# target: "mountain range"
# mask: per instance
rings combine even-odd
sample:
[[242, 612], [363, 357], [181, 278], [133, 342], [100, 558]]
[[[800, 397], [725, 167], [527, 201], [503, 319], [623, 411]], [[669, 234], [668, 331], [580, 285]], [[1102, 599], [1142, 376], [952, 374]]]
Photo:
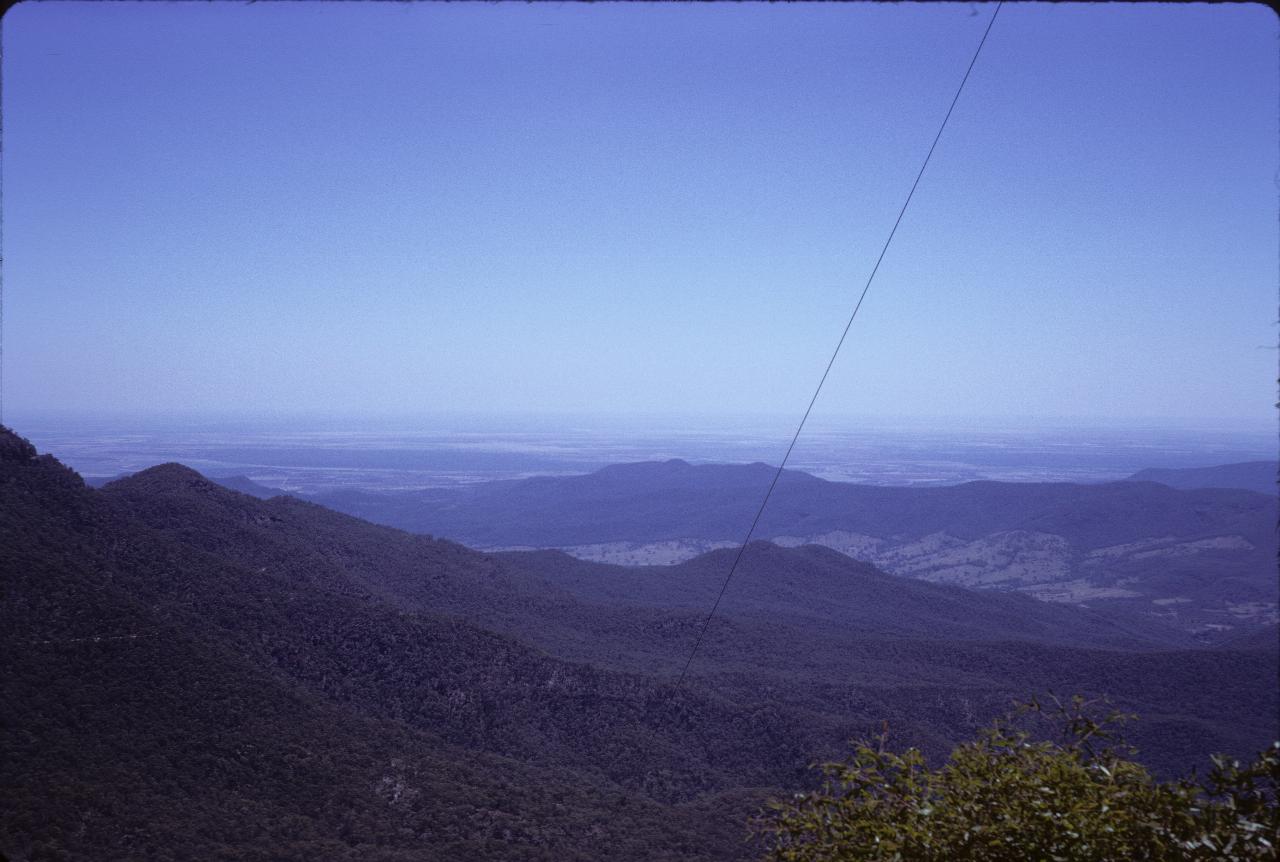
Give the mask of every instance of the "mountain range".
[[[884, 487], [825, 481], [798, 471], [784, 471], [754, 534], [783, 546], [824, 545], [892, 573], [938, 583], [1025, 594], [1047, 601], [1113, 608], [1135, 615], [1163, 619], [1208, 639], [1280, 620], [1276, 574], [1278, 509], [1276, 496], [1235, 488], [1174, 488], [1160, 483], [1134, 480], [1098, 484], [973, 482], [949, 487]], [[325, 505], [369, 520], [425, 534], [446, 535], [471, 546], [488, 549], [558, 548], [586, 560], [627, 564], [673, 564], [717, 548], [736, 547], [776, 469], [767, 465], [695, 465], [676, 460], [610, 466], [588, 475], [484, 483], [459, 489], [387, 492], [332, 491], [314, 498]]]
[[[849, 739], [870, 734], [887, 719], [896, 742], [920, 746], [934, 761], [1017, 698], [1048, 691], [1108, 696], [1143, 716], [1131, 735], [1147, 763], [1165, 774], [1184, 772], [1217, 750], [1244, 756], [1278, 736], [1274, 629], [1255, 627], [1212, 649], [1169, 619], [899, 577], [822, 546], [752, 543], [683, 685], [677, 679], [731, 559], [718, 550], [670, 566], [626, 567], [587, 561], [553, 550], [482, 553], [451, 541], [379, 526], [288, 495], [262, 499], [225, 488], [178, 464], [155, 467], [97, 489], [8, 430], [0, 430], [0, 662], [0, 697], [7, 706], [0, 721], [0, 850], [13, 859], [743, 859], [757, 855], [745, 824], [770, 796], [813, 785], [811, 763], [840, 756]], [[1250, 508], [1207, 512], [1211, 529], [1252, 530]], [[971, 517], [975, 531], [1016, 519], [1013, 504]], [[734, 481], [754, 482], [756, 469], [711, 471], [710, 484]], [[628, 469], [603, 471], [602, 485], [635, 486]], [[733, 500], [700, 519], [677, 497], [694, 524], [729, 517]], [[1156, 513], [1175, 522], [1184, 507], [1176, 499]], [[548, 512], [571, 499], [548, 485]], [[1140, 496], [1110, 500], [1110, 513], [1147, 498]], [[1089, 522], [1072, 536], [1111, 531]]]

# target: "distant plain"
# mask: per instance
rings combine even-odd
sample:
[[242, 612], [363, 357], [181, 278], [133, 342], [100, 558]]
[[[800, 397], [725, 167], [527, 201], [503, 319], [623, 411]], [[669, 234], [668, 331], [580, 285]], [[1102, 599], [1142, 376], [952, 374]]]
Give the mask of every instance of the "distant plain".
[[[273, 421], [131, 419], [34, 416], [20, 424], [41, 451], [52, 451], [85, 477], [108, 478], [167, 462], [181, 462], [209, 476], [242, 475], [267, 486], [306, 494], [338, 489], [380, 491], [454, 487], [483, 481], [587, 473], [610, 464], [680, 458], [693, 463], [778, 463], [794, 430], [794, 419], [726, 418], [722, 420], [603, 417], [531, 417], [509, 416], [380, 420], [316, 417]], [[830, 480], [877, 485], [951, 485], [974, 480], [1090, 483], [1117, 480], [1147, 468], [1187, 468], [1276, 458], [1275, 433], [1230, 426], [1164, 427], [1136, 425], [1036, 424], [874, 419], [812, 423], [799, 440], [787, 467]]]

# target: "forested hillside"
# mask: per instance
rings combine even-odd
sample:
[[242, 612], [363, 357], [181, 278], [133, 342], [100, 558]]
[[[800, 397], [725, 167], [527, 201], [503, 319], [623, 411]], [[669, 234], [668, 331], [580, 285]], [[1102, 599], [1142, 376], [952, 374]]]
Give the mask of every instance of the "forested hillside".
[[554, 553], [485, 555], [451, 542], [380, 527], [289, 497], [259, 500], [222, 487], [179, 465], [162, 465], [94, 491], [61, 464], [4, 430], [0, 434], [0, 654], [5, 715], [0, 728], [0, 849], [13, 859], [455, 859], [749, 859], [745, 821], [767, 795], [809, 785], [809, 763], [839, 755], [846, 741], [889, 720], [897, 738], [938, 757], [1018, 696], [1044, 689], [1108, 694], [1147, 716], [1136, 738], [1150, 764], [1166, 772], [1183, 771], [1215, 751], [1247, 753], [1275, 736], [1277, 651], [1250, 641], [1231, 651], [1188, 648], [1183, 632], [1080, 609], [903, 580], [821, 548], [752, 547], [740, 587], [715, 623], [684, 688], [673, 683], [725, 566], [717, 553], [679, 567], [643, 570], [592, 564]]

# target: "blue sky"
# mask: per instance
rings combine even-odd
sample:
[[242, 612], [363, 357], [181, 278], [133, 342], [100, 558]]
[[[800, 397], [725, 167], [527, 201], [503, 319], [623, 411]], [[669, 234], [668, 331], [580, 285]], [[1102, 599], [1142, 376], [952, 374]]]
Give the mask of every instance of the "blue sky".
[[[800, 415], [994, 7], [982, 4], [249, 4], [24, 2], [3, 17], [3, 198], [5, 421], [43, 410], [273, 414], [310, 410], [391, 415], [451, 411]], [[1012, 5], [1005, 6], [816, 408], [815, 417], [1039, 417], [1274, 425], [1277, 326], [1278, 49], [1276, 16], [1261, 5]]]

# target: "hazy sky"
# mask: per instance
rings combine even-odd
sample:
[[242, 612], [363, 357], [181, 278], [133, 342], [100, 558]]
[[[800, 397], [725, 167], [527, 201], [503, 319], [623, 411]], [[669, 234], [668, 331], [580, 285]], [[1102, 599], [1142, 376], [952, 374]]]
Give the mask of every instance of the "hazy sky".
[[[442, 410], [801, 414], [993, 9], [994, 5], [166, 3], [25, 3], [3, 17], [3, 276], [6, 421], [40, 409], [275, 413], [297, 409], [419, 413]], [[1261, 5], [1009, 5], [1005, 6], [814, 413], [959, 417], [969, 415], [1222, 420], [1272, 425], [1277, 357], [1278, 36], [1277, 17]]]

